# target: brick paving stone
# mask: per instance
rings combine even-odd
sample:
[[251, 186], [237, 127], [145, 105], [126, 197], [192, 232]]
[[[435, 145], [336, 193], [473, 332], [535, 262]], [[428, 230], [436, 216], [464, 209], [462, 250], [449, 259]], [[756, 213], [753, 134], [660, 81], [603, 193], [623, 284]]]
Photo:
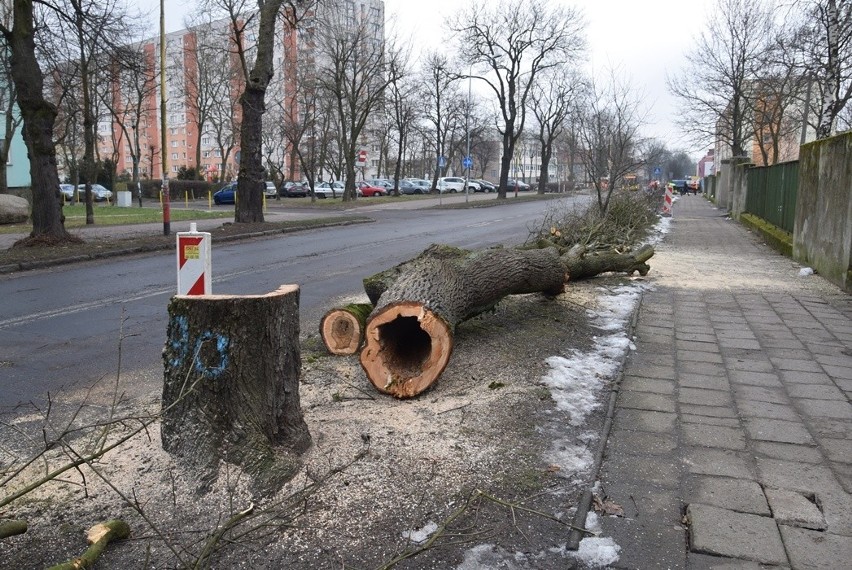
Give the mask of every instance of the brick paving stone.
[[816, 493], [818, 497], [823, 493], [837, 488], [837, 483], [830, 469], [824, 465], [771, 459], [757, 458], [756, 461], [761, 483], [765, 486], [795, 490], [807, 493]]
[[843, 367], [848, 368], [852, 368], [852, 357], [844, 355], [818, 355], [814, 355], [814, 359], [819, 363], [823, 365]]
[[743, 431], [738, 427], [731, 427], [711, 425], [691, 424], [683, 424], [681, 427], [681, 432], [684, 443], [688, 445], [700, 446], [734, 450], [743, 450], [747, 447]]
[[744, 512], [766, 516], [770, 516], [771, 512], [762, 488], [756, 481], [723, 477], [699, 476], [691, 476], [686, 483], [683, 501], [689, 504], [694, 503], [700, 503], [725, 508], [739, 512]]
[[728, 372], [728, 377], [731, 382], [757, 386], [780, 387], [782, 384], [775, 373], [758, 372], [737, 370], [732, 370]]
[[681, 414], [700, 415], [711, 417], [724, 418], [737, 418], [737, 414], [733, 407], [729, 406], [707, 406], [687, 404], [682, 404], [679, 406]]
[[740, 399], [737, 402], [737, 407], [741, 416], [748, 418], [762, 417], [763, 418], [771, 418], [790, 421], [798, 421], [799, 417], [797, 412], [792, 406], [754, 400]]
[[606, 452], [607, 457], [603, 467], [602, 480], [606, 481], [616, 478], [627, 483], [640, 482], [644, 484], [656, 485], [661, 488], [676, 489], [680, 487], [680, 461], [676, 459], [672, 460], [658, 456], [641, 456], [612, 454], [608, 448]]
[[689, 333], [677, 331], [676, 335], [679, 340], [691, 341], [700, 342], [714, 342], [717, 340], [715, 335], [709, 334]]
[[644, 431], [620, 430], [613, 430], [610, 437], [610, 440], [607, 446], [612, 454], [651, 455], [661, 455], [669, 453], [677, 447], [677, 442], [675, 438], [668, 434], [646, 432]]
[[690, 361], [703, 362], [722, 363], [723, 361], [722, 357], [719, 353], [706, 352], [695, 350], [678, 350], [676, 354], [676, 358], [681, 361]]
[[797, 339], [768, 339], [760, 338], [761, 345], [766, 348], [781, 349], [802, 349], [805, 345]]
[[813, 500], [809, 499], [802, 493], [785, 489], [765, 488], [765, 494], [772, 512], [772, 516], [778, 524], [782, 524], [817, 530], [824, 530], [827, 526], [822, 513]]
[[786, 404], [790, 402], [783, 388], [762, 387], [747, 385], [734, 386], [735, 397], [738, 399], [747, 399], [782, 404]]
[[678, 383], [681, 387], [702, 388], [712, 390], [730, 390], [730, 385], [727, 379], [721, 376], [709, 376], [698, 374], [678, 373]]
[[675, 412], [675, 402], [671, 397], [658, 394], [628, 391], [623, 389], [619, 394], [617, 403], [619, 407], [626, 408], [641, 409], [653, 411], [670, 412]]
[[818, 447], [774, 442], [754, 441], [752, 445], [753, 450], [758, 454], [763, 455], [769, 458], [778, 459], [788, 461], [802, 462], [815, 464], [822, 462], [824, 458]]
[[755, 440], [768, 441], [797, 444], [814, 444], [815, 442], [806, 428], [801, 423], [767, 418], [749, 418], [745, 420], [745, 428], [750, 438]]
[[807, 399], [797, 398], [794, 403], [805, 414], [810, 417], [817, 417], [838, 419], [845, 420], [852, 420], [852, 404], [846, 401], [836, 401], [813, 399]]
[[719, 345], [724, 348], [745, 349], [754, 350], [756, 351], [761, 349], [760, 343], [756, 340], [731, 339], [723, 338], [719, 338]]
[[842, 439], [820, 438], [819, 442], [825, 451], [827, 456], [830, 460], [835, 462], [852, 464], [852, 440], [846, 439]]
[[842, 401], [844, 398], [843, 392], [835, 386], [831, 385], [787, 384], [787, 391], [788, 395], [793, 398], [801, 398], [818, 399]]
[[650, 564], [656, 567], [673, 569], [686, 568], [686, 533], [676, 523], [662, 524], [649, 517], [627, 518], [607, 517], [601, 520], [602, 535], [612, 538], [621, 548], [619, 559], [611, 568], [651, 568]]
[[675, 376], [675, 373], [672, 366], [642, 365], [635, 366], [631, 365], [629, 369], [631, 375], [645, 377], [668, 380], [674, 380]]
[[833, 385], [832, 379], [826, 374], [821, 372], [815, 373], [796, 371], [780, 371], [780, 377], [783, 383], [820, 384]]
[[764, 358], [725, 358], [725, 364], [729, 370], [743, 370], [747, 372], [775, 372], [775, 369], [770, 361]]
[[780, 531], [793, 568], [797, 570], [822, 570], [848, 567], [848, 563], [852, 557], [852, 541], [849, 537], [788, 526], [780, 525]]
[[732, 451], [718, 449], [686, 448], [683, 454], [683, 461], [690, 473], [697, 474], [710, 475], [748, 479], [756, 479], [751, 463], [744, 456]]
[[716, 376], [725, 376], [725, 368], [722, 364], [706, 362], [687, 362], [689, 361], [679, 363], [679, 372]]
[[813, 434], [819, 437], [823, 437], [837, 439], [852, 439], [852, 422], [830, 418], [808, 418], [808, 424], [809, 428]]
[[806, 360], [811, 358], [811, 353], [803, 349], [778, 348], [774, 347], [765, 347], [763, 351], [767, 357], [776, 359], [783, 358], [789, 358]]
[[622, 380], [622, 388], [628, 390], [638, 392], [646, 392], [670, 395], [674, 393], [675, 383], [670, 380], [665, 380], [645, 378], [630, 375]]
[[732, 402], [729, 392], [725, 391], [694, 388], [684, 388], [679, 389], [678, 397], [678, 401], [683, 404], [691, 404], [707, 406], [730, 406]]
[[715, 353], [719, 353], [719, 346], [714, 342], [701, 342], [677, 340], [674, 347], [678, 350], [687, 350], [704, 352]]
[[840, 389], [847, 393], [852, 392], [852, 380], [836, 379], [835, 383]]
[[818, 363], [812, 360], [806, 359], [780, 358], [775, 357], [770, 359], [775, 366], [780, 370], [790, 371], [811, 372], [820, 372], [822, 371]]
[[626, 429], [662, 433], [671, 433], [674, 429], [677, 415], [673, 413], [669, 413], [629, 409], [617, 409], [614, 418], [614, 427], [622, 430]]
[[687, 516], [690, 522], [690, 550], [694, 552], [713, 554], [756, 561], [760, 563], [780, 565], [787, 564], [787, 558], [779, 531], [773, 519], [756, 515], [736, 512], [708, 505], [690, 504], [687, 508]]
[[836, 378], [848, 380], [852, 379], [852, 368], [843, 366], [844, 367], [838, 366], [823, 365], [823, 368], [827, 374], [833, 378]]
[[752, 561], [715, 556], [692, 552], [687, 553], [687, 561], [686, 568], [693, 570], [765, 570], [767, 566]]
[[689, 423], [707, 425], [712, 425], [730, 427], [740, 427], [741, 425], [739, 418], [725, 418], [697, 415], [681, 413], [680, 420], [685, 423]]
[[729, 339], [736, 339], [753, 340], [757, 340], [753, 331], [749, 328], [743, 328], [741, 329], [729, 329], [725, 331], [724, 335], [719, 335]]

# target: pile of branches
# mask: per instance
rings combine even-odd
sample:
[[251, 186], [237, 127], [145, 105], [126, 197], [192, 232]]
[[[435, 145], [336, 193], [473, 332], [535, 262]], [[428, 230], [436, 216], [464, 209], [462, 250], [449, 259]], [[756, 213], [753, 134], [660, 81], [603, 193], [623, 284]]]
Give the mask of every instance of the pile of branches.
[[574, 207], [554, 208], [548, 211], [539, 226], [531, 230], [525, 247], [556, 247], [562, 254], [580, 250], [586, 253], [605, 252], [625, 253], [645, 240], [658, 220], [659, 196], [643, 192], [624, 191], [613, 194], [606, 212], [603, 214], [595, 201], [585, 211]]

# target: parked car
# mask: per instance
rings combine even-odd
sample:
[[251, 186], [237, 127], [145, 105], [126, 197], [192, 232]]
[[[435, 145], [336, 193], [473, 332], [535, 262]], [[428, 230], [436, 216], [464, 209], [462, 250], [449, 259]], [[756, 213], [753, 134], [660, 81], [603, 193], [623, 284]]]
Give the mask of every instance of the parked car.
[[282, 197], [306, 197], [309, 195], [310, 191], [309, 185], [305, 182], [300, 182], [286, 181], [279, 187], [278, 194]]
[[277, 190], [274, 181], [266, 181], [265, 184], [264, 194], [265, 194], [267, 198], [273, 197], [277, 197]]
[[366, 181], [359, 181], [356, 187], [359, 196], [369, 197], [378, 196], [386, 196], [388, 193], [387, 189], [381, 186], [376, 186], [371, 184]]
[[520, 180], [512, 179], [507, 179], [507, 189], [511, 191], [516, 188], [520, 191], [530, 191], [530, 185]]
[[373, 179], [367, 179], [364, 181], [373, 186], [377, 186], [382, 187], [389, 191], [393, 188], [393, 182], [387, 179], [378, 178]]
[[75, 187], [71, 184], [60, 184], [59, 187], [61, 193], [64, 197], [65, 200], [71, 202], [75, 200]]
[[409, 194], [407, 193], [416, 194], [425, 194], [430, 192], [431, 188], [431, 181], [423, 179], [411, 178], [406, 178], [406, 180], [412, 184], [413, 188], [411, 192], [406, 192], [402, 189], [400, 189], [402, 193]]
[[397, 190], [399, 194], [408, 195], [416, 194], [420, 194], [424, 193], [422, 189], [409, 180], [401, 179], [398, 184]]
[[337, 181], [333, 182], [324, 182], [315, 186], [314, 191], [317, 198], [327, 198], [329, 197], [333, 198], [342, 196], [344, 191], [344, 186], [342, 182]]
[[231, 182], [213, 194], [213, 200], [216, 205], [227, 204], [235, 204], [236, 196], [237, 182]]
[[458, 177], [443, 177], [438, 179], [437, 184], [437, 188], [440, 193], [450, 193], [463, 192], [465, 187], [465, 179]]
[[492, 183], [482, 179], [474, 179], [480, 186], [480, 191], [487, 193], [493, 192], [497, 192], [497, 187]]
[[[101, 185], [96, 183], [91, 185], [91, 189], [93, 201], [107, 201], [111, 199], [113, 195], [112, 192]], [[85, 184], [79, 184], [77, 187], [79, 191], [81, 202], [84, 198], [85, 188]]]

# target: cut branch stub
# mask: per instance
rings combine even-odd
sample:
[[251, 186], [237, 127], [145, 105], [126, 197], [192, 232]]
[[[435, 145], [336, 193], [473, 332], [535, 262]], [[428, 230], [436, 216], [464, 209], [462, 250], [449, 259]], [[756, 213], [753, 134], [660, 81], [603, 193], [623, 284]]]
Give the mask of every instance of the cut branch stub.
[[566, 278], [565, 269], [555, 249], [537, 250], [498, 249], [471, 251], [434, 244], [416, 258], [394, 268], [394, 278], [382, 280], [386, 287], [368, 321], [360, 361], [370, 381], [381, 391], [402, 398], [415, 396], [430, 386], [442, 374], [452, 352], [454, 329], [458, 324], [491, 308], [506, 295], [539, 292], [554, 295], [561, 292]]

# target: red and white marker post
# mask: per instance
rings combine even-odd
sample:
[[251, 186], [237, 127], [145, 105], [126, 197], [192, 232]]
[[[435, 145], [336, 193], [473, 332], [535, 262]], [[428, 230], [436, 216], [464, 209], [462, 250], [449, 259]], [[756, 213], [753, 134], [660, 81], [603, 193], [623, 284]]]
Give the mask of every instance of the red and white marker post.
[[211, 234], [206, 232], [198, 232], [196, 223], [190, 223], [190, 232], [177, 232], [177, 295], [211, 295], [212, 289], [211, 267], [212, 269]]
[[662, 212], [662, 216], [671, 216], [672, 214], [673, 195], [672, 190], [672, 186], [667, 184], [666, 187], [663, 207]]

